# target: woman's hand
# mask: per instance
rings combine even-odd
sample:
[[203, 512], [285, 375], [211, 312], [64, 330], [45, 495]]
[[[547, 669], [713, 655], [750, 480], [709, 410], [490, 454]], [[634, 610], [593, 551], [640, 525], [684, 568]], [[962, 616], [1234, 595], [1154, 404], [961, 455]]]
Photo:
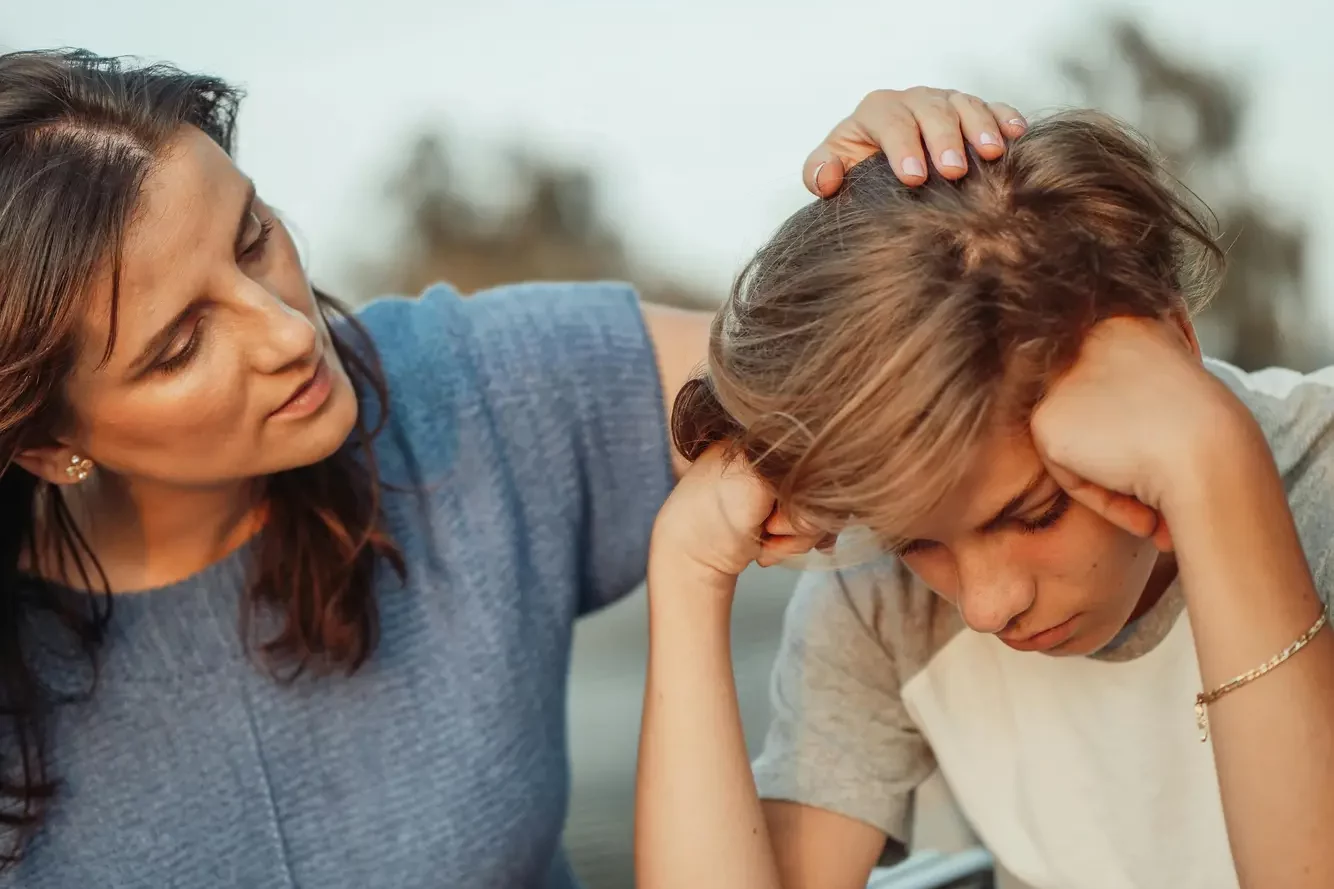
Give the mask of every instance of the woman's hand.
[[730, 589], [736, 578], [752, 561], [764, 567], [809, 550], [821, 542], [822, 534], [800, 533], [776, 507], [774, 495], [740, 456], [729, 458], [725, 442], [709, 448], [687, 471], [662, 508], [655, 525], [650, 554], [650, 575], [656, 567], [666, 567], [674, 573], [684, 572], [710, 584]]
[[1071, 496], [1123, 529], [1142, 537], [1153, 536], [1160, 549], [1171, 549], [1169, 528], [1175, 506], [1174, 492], [1184, 489], [1202, 461], [1213, 459], [1237, 443], [1252, 444], [1259, 430], [1252, 417], [1227, 388], [1204, 369], [1192, 337], [1183, 323], [1114, 317], [1098, 324], [1087, 336], [1075, 365], [1056, 382], [1032, 416], [1034, 444], [1053, 477]]
[[902, 182], [911, 186], [926, 182], [928, 170], [927, 157], [943, 178], [957, 179], [967, 174], [966, 140], [982, 158], [993, 161], [1004, 153], [1005, 140], [1018, 138], [1028, 128], [1023, 116], [1011, 106], [1000, 103], [989, 103], [966, 93], [918, 86], [905, 90], [877, 90], [868, 94], [849, 117], [842, 121], [806, 160], [802, 178], [811, 192], [824, 198], [837, 192], [848, 169], [881, 150]]

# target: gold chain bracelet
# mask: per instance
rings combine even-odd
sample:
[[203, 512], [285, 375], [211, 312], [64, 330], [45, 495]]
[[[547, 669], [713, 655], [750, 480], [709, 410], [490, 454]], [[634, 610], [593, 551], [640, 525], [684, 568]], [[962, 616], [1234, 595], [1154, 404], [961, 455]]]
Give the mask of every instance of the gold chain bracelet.
[[1315, 623], [1302, 636], [1281, 652], [1262, 665], [1232, 679], [1209, 692], [1197, 694], [1195, 708], [1197, 723], [1201, 733], [1201, 743], [1208, 740], [1209, 730], [1207, 707], [1229, 692], [1250, 682], [1264, 675], [1294, 655], [1309, 643], [1327, 623], [1328, 609], [1323, 608]]

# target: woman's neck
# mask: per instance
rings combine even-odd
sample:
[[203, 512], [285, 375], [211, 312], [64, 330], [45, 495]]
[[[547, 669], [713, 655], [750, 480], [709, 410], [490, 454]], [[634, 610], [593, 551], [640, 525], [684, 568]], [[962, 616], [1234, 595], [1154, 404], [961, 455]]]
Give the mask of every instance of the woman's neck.
[[[263, 525], [265, 515], [259, 494], [260, 482], [251, 479], [225, 486], [189, 488], [99, 474], [77, 487], [63, 489], [64, 499], [75, 522], [105, 574], [113, 592], [131, 592], [164, 586], [191, 576], [223, 558], [248, 541]], [[79, 572], [66, 572], [69, 577], [79, 578]]]

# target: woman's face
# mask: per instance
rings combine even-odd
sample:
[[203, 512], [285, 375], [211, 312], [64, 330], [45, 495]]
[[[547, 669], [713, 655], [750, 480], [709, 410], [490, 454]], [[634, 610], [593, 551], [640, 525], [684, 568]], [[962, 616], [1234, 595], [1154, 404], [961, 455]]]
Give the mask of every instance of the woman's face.
[[922, 581], [958, 608], [966, 624], [975, 631], [994, 634], [1015, 649], [1059, 655], [1083, 655], [1104, 647], [1127, 622], [1143, 596], [1159, 554], [1152, 542], [1130, 535], [1069, 498], [1047, 474], [1029, 436], [997, 433], [981, 447], [968, 474], [933, 512], [911, 530], [911, 540], [900, 550], [903, 561]]
[[113, 351], [104, 363], [105, 345], [111, 330], [111, 282], [109, 274], [98, 286], [78, 364], [67, 391], [74, 426], [65, 440], [68, 448], [95, 461], [99, 472], [110, 471], [128, 479], [182, 486], [215, 486], [316, 462], [336, 450], [354, 427], [358, 406], [349, 380], [335, 350], [290, 236], [224, 152], [198, 129], [185, 128], [147, 180], [124, 247]]

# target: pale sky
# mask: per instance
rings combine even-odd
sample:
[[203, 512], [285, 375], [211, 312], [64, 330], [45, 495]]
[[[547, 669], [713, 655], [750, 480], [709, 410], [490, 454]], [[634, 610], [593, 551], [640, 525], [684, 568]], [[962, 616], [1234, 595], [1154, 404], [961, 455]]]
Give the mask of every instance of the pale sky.
[[[315, 277], [336, 288], [356, 254], [372, 254], [389, 234], [377, 192], [403, 154], [408, 135], [425, 126], [442, 126], [474, 147], [462, 160], [479, 190], [505, 192], [484, 148], [496, 140], [515, 140], [563, 158], [593, 160], [604, 172], [602, 183], [609, 212], [638, 254], [721, 295], [743, 260], [806, 196], [798, 177], [804, 156], [868, 89], [925, 84], [958, 88], [1011, 102], [1029, 113], [1078, 100], [1054, 69], [1057, 53], [1096, 46], [1102, 10], [1135, 10], [1153, 37], [1240, 77], [1254, 94], [1247, 163], [1256, 183], [1281, 210], [1313, 224], [1318, 244], [1334, 244], [1334, 177], [1324, 153], [1334, 148], [1329, 96], [1334, 64], [1328, 52], [1334, 17], [1326, 0], [1183, 0], [1095, 6], [1074, 0], [955, 0], [951, 5], [859, 0], [834, 5], [775, 1], [684, 0], [674, 3], [512, 0], [388, 0], [339, 8], [327, 0], [235, 0], [213, 5], [164, 0], [68, 0], [59, 4], [0, 0], [0, 46], [30, 48], [66, 45], [162, 59], [241, 82], [251, 94], [241, 116], [240, 163], [305, 236]], [[1316, 249], [1319, 294], [1334, 306], [1334, 251]]]

